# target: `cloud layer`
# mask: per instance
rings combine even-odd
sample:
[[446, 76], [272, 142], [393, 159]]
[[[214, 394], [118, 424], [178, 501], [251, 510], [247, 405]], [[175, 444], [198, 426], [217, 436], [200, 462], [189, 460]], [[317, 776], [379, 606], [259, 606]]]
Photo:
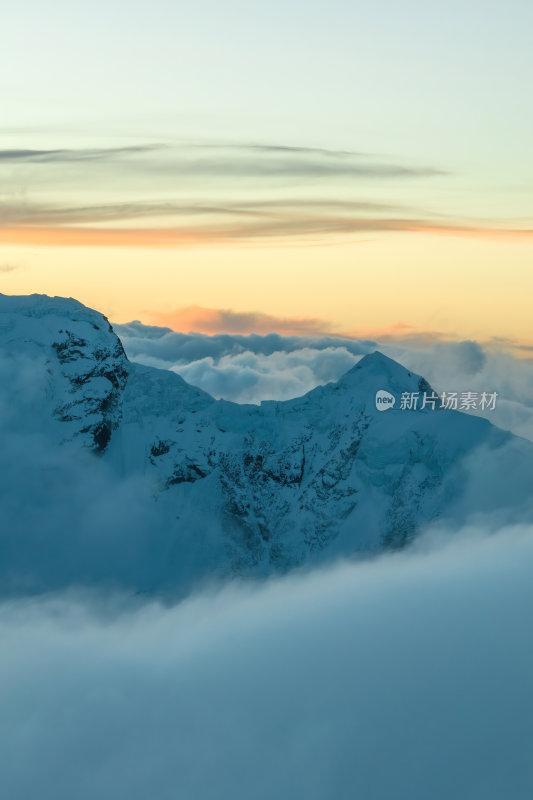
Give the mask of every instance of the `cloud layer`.
[[[130, 358], [146, 365], [175, 370], [189, 382], [202, 388], [213, 396], [241, 402], [259, 402], [266, 399], [288, 399], [305, 393], [317, 385], [338, 379], [353, 366], [361, 356], [376, 349], [375, 342], [315, 335], [300, 336], [275, 333], [261, 334], [184, 334], [165, 328], [134, 323], [113, 326], [123, 342]], [[171, 316], [170, 321], [216, 328], [225, 326], [243, 329], [268, 330], [275, 327], [287, 331], [306, 331], [310, 333], [328, 326], [320, 320], [283, 320], [263, 314], [244, 314], [206, 309], [186, 309]]]
[[528, 800], [533, 783], [532, 734], [528, 710], [533, 703], [533, 650], [527, 632], [532, 601], [533, 535], [531, 529], [508, 529], [486, 539], [477, 531], [464, 532], [447, 546], [357, 565], [346, 564], [253, 587], [242, 585], [194, 597], [175, 607], [139, 606], [124, 598], [57, 597], [41, 603], [3, 603], [0, 608], [3, 654], [0, 664], [0, 754], [3, 790], [8, 797], [49, 800], [93, 800], [94, 796], [130, 800], [183, 798], [253, 800], [280, 798], [394, 800], [494, 800]]

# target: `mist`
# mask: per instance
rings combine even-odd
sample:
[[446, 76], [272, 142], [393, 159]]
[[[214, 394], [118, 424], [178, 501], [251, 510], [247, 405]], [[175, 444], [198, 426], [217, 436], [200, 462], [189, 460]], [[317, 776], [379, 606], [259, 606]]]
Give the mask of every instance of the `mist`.
[[475, 528], [422, 538], [414, 551], [362, 563], [344, 563], [259, 584], [236, 583], [194, 596], [173, 607], [136, 603], [121, 596], [54, 595], [42, 601], [5, 602], [0, 606], [1, 770], [4, 797], [92, 800], [97, 796], [131, 800], [183, 798], [251, 800], [349, 798], [413, 800], [461, 798], [473, 800], [529, 799], [533, 785], [533, 697], [530, 610], [533, 599], [533, 528], [512, 526], [490, 536]]

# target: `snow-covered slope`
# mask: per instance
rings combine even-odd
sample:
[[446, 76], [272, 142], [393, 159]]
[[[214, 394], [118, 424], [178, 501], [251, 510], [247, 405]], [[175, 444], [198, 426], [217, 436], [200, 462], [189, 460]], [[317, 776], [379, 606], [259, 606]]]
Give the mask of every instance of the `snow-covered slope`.
[[[130, 363], [106, 318], [73, 300], [43, 296], [13, 297], [0, 295], [0, 349], [4, 379], [3, 395], [12, 429], [42, 432], [52, 447], [92, 451], [94, 464], [105, 462], [116, 479], [139, 477], [148, 482], [158, 514], [170, 535], [171, 547], [158, 554], [155, 542], [153, 558], [167, 559], [176, 575], [200, 577], [211, 571], [262, 574], [329, 557], [404, 546], [425, 523], [460, 507], [466, 466], [481, 445], [494, 452], [493, 464], [511, 445], [516, 471], [520, 473], [519, 500], [528, 492], [523, 477], [533, 475], [533, 447], [493, 427], [486, 420], [447, 410], [376, 410], [375, 393], [384, 389], [398, 397], [403, 392], [431, 391], [424, 379], [377, 352], [363, 357], [340, 381], [316, 388], [299, 399], [251, 406], [217, 401], [173, 373]], [[478, 491], [469, 512], [484, 512], [491, 502]]]

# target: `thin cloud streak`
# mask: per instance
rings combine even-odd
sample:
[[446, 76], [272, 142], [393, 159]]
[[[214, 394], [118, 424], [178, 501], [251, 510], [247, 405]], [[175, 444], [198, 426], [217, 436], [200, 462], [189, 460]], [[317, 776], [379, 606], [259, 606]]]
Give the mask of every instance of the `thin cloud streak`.
[[309, 155], [316, 155], [337, 157], [341, 158], [348, 157], [369, 157], [371, 154], [359, 151], [334, 149], [318, 147], [260, 143], [193, 143], [188, 146], [198, 149], [211, 150], [243, 151], [273, 153], [299, 153]]
[[173, 248], [183, 246], [218, 244], [235, 244], [241, 242], [302, 237], [302, 243], [311, 244], [314, 237], [367, 233], [412, 233], [498, 239], [518, 241], [530, 238], [533, 234], [533, 229], [506, 229], [439, 223], [427, 220], [352, 218], [318, 218], [301, 220], [277, 220], [247, 225], [215, 226], [190, 225], [186, 227], [119, 228], [51, 227], [9, 227], [0, 229], [0, 243], [7, 244], [64, 247], [126, 247]]
[[138, 145], [112, 148], [60, 149], [0, 149], [0, 162], [30, 162], [36, 164], [62, 163], [76, 161], [110, 160], [125, 155], [135, 155], [151, 153], [164, 147], [163, 145]]
[[262, 159], [245, 157], [229, 158], [221, 155], [217, 158], [210, 158], [177, 160], [149, 167], [177, 174], [200, 177], [239, 177], [250, 178], [261, 177], [306, 179], [319, 178], [356, 178], [379, 179], [414, 178], [442, 176], [449, 174], [431, 166], [417, 167], [391, 163], [375, 163], [341, 160], [335, 157], [312, 158], [307, 156], [275, 157], [270, 154]]
[[277, 198], [269, 200], [249, 200], [238, 202], [203, 202], [147, 201], [102, 204], [78, 206], [62, 206], [11, 201], [0, 203], [1, 218], [5, 227], [9, 225], [23, 226], [57, 226], [115, 221], [140, 218], [202, 216], [209, 215], [221, 217], [239, 217], [246, 216], [263, 218], [269, 221], [278, 217], [300, 216], [310, 209], [325, 216], [332, 211], [382, 212], [389, 211], [410, 211], [410, 207], [374, 201], [360, 200], [349, 201], [324, 199]]
[[209, 177], [280, 178], [296, 179], [365, 177], [371, 179], [419, 178], [449, 174], [432, 165], [415, 165], [385, 161], [367, 154], [318, 148], [277, 145], [239, 145], [157, 144], [145, 144], [106, 148], [65, 148], [43, 149], [22, 148], [0, 149], [0, 164], [33, 164], [37, 165], [103, 161], [107, 163], [109, 168], [124, 168], [123, 156], [128, 155], [139, 157], [127, 160], [127, 169], [149, 172], [156, 176], [161, 173], [183, 175], [204, 179]]

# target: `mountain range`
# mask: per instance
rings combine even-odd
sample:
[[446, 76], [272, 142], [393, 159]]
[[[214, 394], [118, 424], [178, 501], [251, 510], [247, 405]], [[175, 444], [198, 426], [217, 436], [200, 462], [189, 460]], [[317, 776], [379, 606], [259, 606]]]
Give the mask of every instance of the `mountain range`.
[[[47, 452], [64, 454], [62, 468], [82, 469], [85, 481], [92, 471], [105, 471], [109, 481], [138, 480], [147, 490], [152, 506], [150, 514], [164, 534], [145, 532], [142, 560], [152, 560], [151, 575], [165, 575], [161, 583], [178, 589], [216, 575], [264, 575], [334, 558], [364, 555], [407, 546], [429, 523], [495, 513], [510, 502], [517, 508], [527, 505], [533, 483], [533, 445], [470, 414], [438, 408], [405, 409], [398, 402], [384, 412], [376, 408], [376, 393], [385, 392], [392, 396], [432, 391], [427, 381], [377, 351], [365, 356], [337, 382], [321, 385], [297, 399], [246, 406], [215, 399], [172, 372], [130, 362], [106, 317], [74, 300], [36, 295], [21, 297], [0, 295], [0, 357], [2, 366], [3, 434], [27, 443], [33, 436], [46, 443]], [[33, 552], [25, 538], [29, 531], [17, 529], [17, 536], [4, 536], [4, 581], [12, 560], [18, 581], [25, 572], [24, 564], [44, 558], [46, 540]], [[61, 575], [64, 583], [84, 583], [84, 571], [74, 547]], [[4, 502], [4, 529], [17, 527], [16, 509], [28, 500], [19, 486], [20, 497]], [[123, 541], [127, 541], [128, 516], [115, 507], [115, 525], [125, 527]], [[130, 582], [134, 588], [147, 590], [135, 576], [143, 570], [140, 562]], [[31, 480], [47, 482], [49, 472], [36, 470]], [[158, 591], [158, 577], [151, 577], [149, 590]], [[11, 446], [11, 459], [27, 445]], [[70, 520], [75, 542], [76, 513]], [[58, 496], [48, 508], [66, 501]], [[33, 563], [31, 575], [39, 574], [39, 566]], [[135, 535], [127, 545], [135, 551]], [[511, 493], [497, 490], [512, 485]], [[61, 553], [47, 555], [61, 561]], [[475, 478], [478, 463], [483, 474]]]

